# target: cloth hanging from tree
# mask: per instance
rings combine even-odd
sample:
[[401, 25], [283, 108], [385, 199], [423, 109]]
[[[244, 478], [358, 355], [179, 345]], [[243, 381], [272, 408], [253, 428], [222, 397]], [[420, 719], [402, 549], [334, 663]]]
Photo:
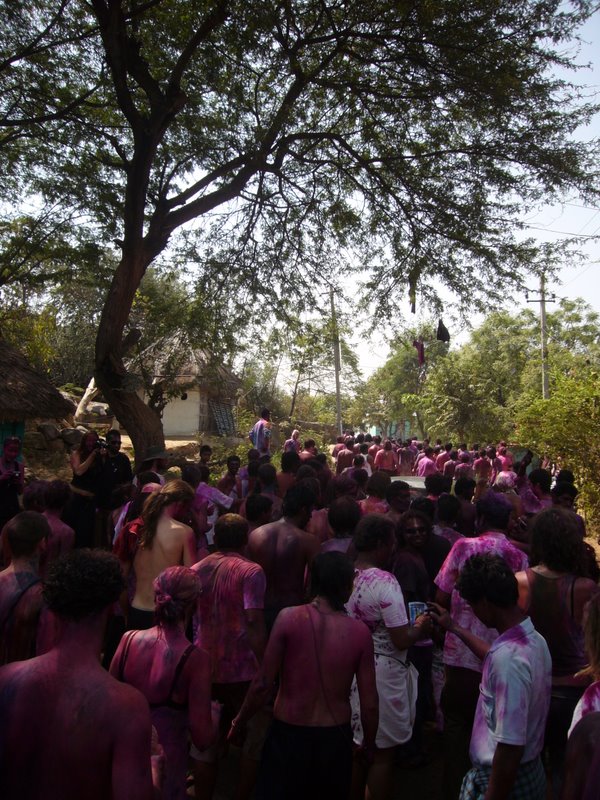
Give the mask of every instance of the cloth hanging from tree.
[[450, 335], [441, 318], [438, 323], [437, 333], [436, 336], [437, 340], [448, 343], [450, 342]]
[[422, 339], [414, 339], [412, 344], [416, 349], [419, 366], [422, 366], [425, 362], [424, 344]]

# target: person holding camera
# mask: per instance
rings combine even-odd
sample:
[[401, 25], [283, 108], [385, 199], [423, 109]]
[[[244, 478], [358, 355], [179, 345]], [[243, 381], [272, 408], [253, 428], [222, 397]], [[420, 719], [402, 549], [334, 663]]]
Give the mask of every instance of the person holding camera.
[[106, 453], [106, 443], [101, 440], [95, 431], [88, 431], [83, 437], [78, 447], [72, 452], [70, 460], [73, 476], [71, 483], [72, 499], [66, 513], [65, 521], [75, 532], [75, 548], [94, 546], [96, 518], [96, 498], [102, 478], [103, 466], [103, 457]]
[[24, 469], [23, 464], [17, 461], [21, 446], [21, 440], [17, 437], [7, 437], [3, 443], [3, 453], [0, 459], [0, 532], [8, 521], [21, 511], [19, 497], [23, 493], [24, 485]]

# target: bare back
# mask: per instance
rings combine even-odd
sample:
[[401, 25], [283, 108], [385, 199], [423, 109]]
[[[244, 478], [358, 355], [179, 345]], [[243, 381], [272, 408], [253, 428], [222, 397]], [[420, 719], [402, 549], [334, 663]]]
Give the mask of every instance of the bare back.
[[154, 627], [148, 630], [129, 632], [123, 636], [110, 666], [110, 674], [141, 691], [153, 708], [175, 704], [181, 709], [185, 709], [194, 744], [202, 751], [212, 743], [210, 662], [207, 654], [198, 648], [191, 646], [184, 633], [177, 630], [170, 631]]
[[42, 586], [36, 573], [32, 572], [15, 572], [13, 563], [8, 568], [0, 573], [0, 665], [33, 657], [36, 653], [39, 627], [43, 605]]
[[307, 571], [313, 559], [320, 551], [320, 541], [314, 536], [283, 519], [256, 529], [250, 535], [248, 543], [248, 556], [262, 567], [266, 576], [265, 609], [278, 609], [301, 604], [305, 598], [305, 583]]
[[138, 547], [134, 560], [133, 567], [136, 579], [136, 590], [132, 603], [135, 608], [154, 611], [154, 598], [153, 581], [166, 567], [181, 565], [190, 566], [196, 562], [195, 540], [193, 530], [188, 526], [164, 514], [158, 522], [156, 534], [153, 539], [151, 547]]
[[326, 726], [341, 725], [350, 722], [351, 712], [349, 699], [352, 682], [356, 674], [360, 689], [374, 691], [374, 660], [372, 639], [365, 624], [339, 613], [321, 613], [312, 604], [284, 610], [279, 616], [272, 633], [273, 643], [269, 642], [268, 651], [272, 648], [271, 657], [281, 659], [279, 690], [275, 704], [275, 717], [290, 724], [312, 726]]
[[150, 800], [153, 796], [150, 768], [151, 725], [148, 704], [139, 692], [114, 680], [99, 666], [82, 665], [73, 667], [72, 662], [64, 663], [56, 649], [43, 656], [8, 666], [0, 672], [0, 796], [6, 800], [44, 799], [49, 800], [107, 800]]

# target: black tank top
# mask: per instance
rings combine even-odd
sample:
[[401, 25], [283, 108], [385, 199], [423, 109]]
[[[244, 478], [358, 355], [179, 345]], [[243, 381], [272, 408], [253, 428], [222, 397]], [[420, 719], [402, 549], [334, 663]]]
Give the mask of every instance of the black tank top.
[[[177, 710], [184, 710], [188, 708], [188, 703], [177, 703], [173, 698], [182, 671], [189, 657], [195, 648], [191, 643], [185, 650], [181, 656], [175, 668], [173, 679], [167, 697], [163, 702], [157, 703], [148, 703], [151, 709], [161, 708], [165, 707]], [[141, 631], [133, 631], [128, 634], [128, 638], [122, 653], [119, 665], [118, 677], [121, 682], [125, 682], [124, 673], [126, 663], [128, 656], [131, 643], [135, 635]]]

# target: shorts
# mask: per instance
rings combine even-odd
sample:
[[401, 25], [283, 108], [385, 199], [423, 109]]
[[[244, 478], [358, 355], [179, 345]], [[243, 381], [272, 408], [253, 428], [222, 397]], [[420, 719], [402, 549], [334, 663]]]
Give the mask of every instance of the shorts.
[[[546, 778], [540, 757], [519, 766], [514, 786], [509, 794], [510, 800], [545, 800], [546, 794]], [[473, 766], [466, 775], [463, 781], [459, 800], [483, 800], [486, 793], [491, 773], [491, 766]]]
[[350, 790], [353, 757], [352, 732], [350, 724], [323, 727], [293, 725], [274, 719], [270, 728], [264, 745], [255, 792], [255, 800], [347, 800]]

